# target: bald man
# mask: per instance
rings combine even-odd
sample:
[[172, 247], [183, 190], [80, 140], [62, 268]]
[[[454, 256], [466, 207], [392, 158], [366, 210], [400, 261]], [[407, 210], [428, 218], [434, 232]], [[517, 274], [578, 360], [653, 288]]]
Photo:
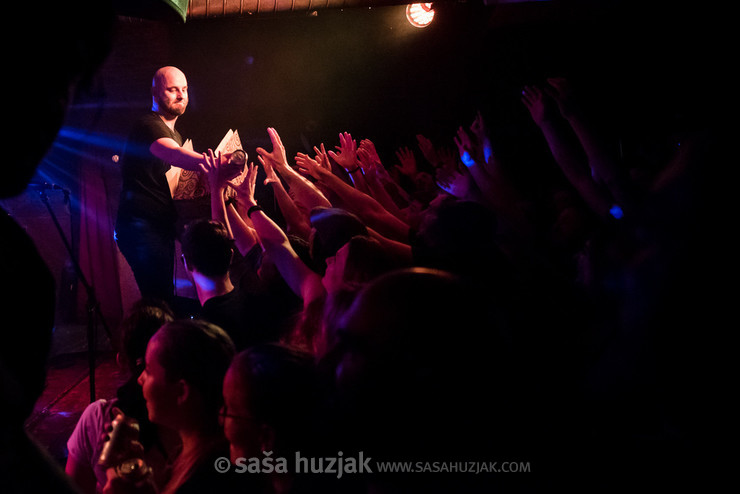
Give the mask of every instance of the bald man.
[[185, 113], [188, 103], [188, 86], [185, 74], [176, 67], [166, 66], [157, 70], [153, 78], [151, 90], [152, 100], [151, 111], [140, 118], [130, 132], [126, 148], [121, 160], [122, 188], [116, 224], [116, 239], [120, 250], [131, 267], [142, 297], [159, 299], [170, 303], [174, 302], [173, 279], [177, 214], [166, 174], [173, 166], [188, 170], [200, 170], [204, 155], [182, 147], [184, 140], [175, 127], [178, 118]]

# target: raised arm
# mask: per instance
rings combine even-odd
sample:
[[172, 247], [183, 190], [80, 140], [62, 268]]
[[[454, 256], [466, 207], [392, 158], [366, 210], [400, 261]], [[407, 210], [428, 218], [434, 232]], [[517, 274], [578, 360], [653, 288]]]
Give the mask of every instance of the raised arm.
[[395, 169], [401, 174], [407, 177], [411, 180], [413, 180], [418, 172], [416, 159], [412, 151], [408, 147], [404, 147], [397, 150], [396, 154], [399, 164], [395, 165]]
[[373, 228], [383, 235], [395, 240], [408, 242], [409, 228], [407, 224], [390, 213], [376, 200], [370, 196], [356, 189], [330, 171], [320, 165], [314, 160], [309, 159], [297, 163], [302, 172], [309, 174], [317, 180], [337, 197], [342, 207], [355, 214], [369, 227]]
[[367, 193], [368, 189], [362, 169], [358, 160], [357, 152], [358, 150], [357, 143], [347, 131], [339, 134], [340, 145], [336, 146], [337, 152], [329, 150], [328, 155], [348, 173], [355, 187], [359, 190]]
[[[224, 174], [220, 162], [220, 156], [209, 149], [204, 155], [204, 164], [202, 170], [207, 176], [210, 190], [211, 206], [211, 214], [213, 219], [219, 221], [225, 225], [237, 248], [242, 255], [246, 255], [259, 241], [255, 231], [237, 212], [233, 205], [226, 205], [225, 194], [228, 182], [232, 177]], [[249, 193], [247, 188], [244, 193]], [[244, 186], [243, 181], [240, 187]]]
[[461, 126], [455, 139], [460, 154], [460, 158], [472, 178], [475, 185], [480, 194], [480, 201], [498, 214], [502, 221], [507, 226], [520, 237], [530, 237], [532, 233], [531, 226], [521, 206], [524, 201], [520, 193], [507, 177], [493, 156], [489, 156], [488, 162], [485, 161], [485, 150], [484, 145], [473, 131], [470, 135]]
[[205, 173], [209, 183], [211, 210], [211, 218], [224, 224], [231, 237], [234, 238], [228, 221], [225, 200], [225, 194], [228, 177], [225, 176], [223, 168], [221, 166], [221, 153], [215, 153], [211, 148], [207, 152], [202, 154], [202, 162], [199, 170]]
[[309, 211], [316, 207], [331, 207], [331, 203], [313, 184], [298, 173], [288, 165], [285, 149], [278, 133], [274, 128], [268, 128], [267, 131], [270, 137], [273, 148], [273, 150], [269, 152], [259, 146], [256, 151], [261, 158], [270, 164], [286, 183], [288, 187], [288, 191], [293, 199], [304, 207]]
[[553, 106], [554, 101], [549, 99], [548, 94], [534, 86], [526, 86], [522, 92], [522, 101], [529, 111], [534, 122], [541, 130], [553, 157], [566, 178], [577, 191], [588, 206], [600, 217], [606, 217], [612, 205], [612, 201], [609, 192], [595, 182], [583, 150], [567, 134], [564, 127], [558, 123]]
[[615, 152], [609, 150], [603, 136], [597, 130], [593, 122], [588, 119], [588, 115], [576, 102], [570, 85], [565, 78], [548, 78], [545, 89], [552, 98], [557, 102], [560, 112], [569, 123], [579, 140], [587, 156], [588, 163], [597, 182], [604, 184], [620, 207], [630, 210], [636, 199], [636, 194], [626, 170], [618, 163]]
[[285, 189], [280, 178], [273, 168], [270, 160], [265, 160], [260, 155], [259, 159], [266, 173], [264, 184], [271, 186], [275, 197], [281, 212], [286, 222], [286, 227], [288, 232], [306, 240], [309, 239], [311, 229], [309, 215], [309, 211], [302, 211], [293, 200]]
[[378, 201], [386, 210], [401, 220], [406, 222], [408, 218], [392, 198], [386, 189], [382, 181], [380, 176], [382, 165], [373, 153], [361, 144], [358, 150], [358, 162], [360, 167], [363, 171], [368, 190], [368, 194]]
[[283, 231], [258, 205], [254, 197], [254, 188], [256, 180], [257, 170], [256, 166], [251, 165], [246, 180], [247, 188], [244, 199], [248, 217], [255, 229], [265, 251], [269, 251], [272, 259], [281, 275], [294, 293], [302, 298], [304, 307], [325, 293], [320, 276], [309, 268], [300, 258], [290, 244], [288, 237]]

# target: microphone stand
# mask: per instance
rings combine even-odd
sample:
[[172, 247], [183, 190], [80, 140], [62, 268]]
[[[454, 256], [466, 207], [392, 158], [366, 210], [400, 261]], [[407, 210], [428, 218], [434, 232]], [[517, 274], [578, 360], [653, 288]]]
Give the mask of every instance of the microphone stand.
[[[87, 297], [86, 310], [87, 308], [87, 337], [89, 377], [89, 385], [90, 403], [94, 402], [96, 398], [95, 382], [96, 350], [96, 342], [97, 324], [98, 318], [103, 325], [111, 344], [113, 340], [108, 326], [102, 314], [92, 285], [87, 281], [70, 244], [50, 204], [46, 192], [42, 189], [39, 193], [70, 256], [79, 280], [82, 284], [86, 291]], [[66, 204], [70, 205], [69, 194], [69, 190], [63, 189]]]

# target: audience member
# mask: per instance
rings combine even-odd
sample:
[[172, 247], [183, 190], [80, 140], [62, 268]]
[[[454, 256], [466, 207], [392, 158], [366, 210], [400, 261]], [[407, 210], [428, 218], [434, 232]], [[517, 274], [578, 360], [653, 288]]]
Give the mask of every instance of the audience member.
[[224, 410], [222, 415], [225, 435], [230, 445], [231, 461], [256, 458], [261, 462], [266, 451], [274, 458], [286, 458], [289, 463], [285, 472], [276, 471], [262, 478], [264, 493], [308, 492], [305, 486], [308, 476], [295, 476], [294, 459], [297, 453], [305, 457], [312, 456], [320, 437], [316, 435], [317, 412], [321, 402], [321, 396], [314, 358], [311, 354], [280, 344], [268, 344], [254, 346], [237, 354], [225, 376], [224, 385]]
[[[244, 195], [243, 201], [247, 207], [247, 214], [251, 227], [244, 221], [234, 222], [234, 229], [247, 228], [254, 231], [264, 251], [268, 254], [282, 276], [293, 291], [303, 302], [303, 313], [294, 331], [288, 336], [287, 341], [319, 354], [325, 350], [326, 335], [323, 322], [327, 297], [331, 297], [335, 288], [341, 288], [337, 283], [323, 282], [328, 264], [333, 263], [339, 249], [356, 235], [369, 232], [364, 224], [352, 214], [340, 209], [314, 209], [310, 218], [312, 233], [309, 241], [311, 250], [311, 265], [305, 263], [293, 249], [285, 232], [257, 204], [254, 198], [257, 168], [252, 164], [240, 190]], [[386, 269], [392, 269], [394, 260], [391, 254], [386, 252], [385, 247], [376, 241], [372, 244], [377, 252], [369, 257], [373, 259], [365, 273], [360, 274], [368, 260], [361, 260], [349, 266], [354, 266], [353, 281], [364, 281], [378, 272], [380, 264], [385, 263]], [[341, 279], [347, 262], [333, 265], [330, 276]], [[216, 160], [209, 160], [210, 176], [218, 173]], [[274, 160], [264, 150], [260, 160]], [[279, 147], [279, 136], [273, 131], [273, 142]], [[323, 266], [315, 271], [315, 265]]]
[[199, 317], [220, 327], [228, 333], [239, 351], [257, 343], [278, 340], [287, 332], [289, 326], [297, 316], [299, 307], [295, 305], [280, 304], [270, 292], [250, 291], [244, 282], [235, 287], [231, 280], [230, 269], [234, 253], [233, 242], [225, 226], [216, 220], [194, 220], [186, 226], [181, 237], [182, 251], [186, 269], [193, 279], [198, 297], [202, 308]]
[[151, 423], [148, 419], [145, 401], [137, 381], [144, 368], [144, 357], [149, 339], [165, 323], [173, 321], [174, 315], [170, 308], [162, 301], [141, 299], [134, 304], [121, 325], [121, 351], [117, 356], [118, 364], [131, 376], [117, 391], [117, 396], [112, 399], [99, 399], [86, 407], [67, 443], [68, 455], [65, 471], [86, 494], [101, 492], [107, 481], [106, 468], [98, 462], [103, 448], [102, 438], [106, 433], [105, 427], [121, 412], [138, 421], [140, 430], [140, 441], [145, 454], [144, 458], [157, 475], [155, 485], [162, 486], [164, 470], [168, 458], [178, 446], [178, 438], [169, 430]]
[[[180, 438], [181, 449], [172, 462], [167, 481], [159, 492], [180, 494], [208, 490], [216, 492], [234, 492], [233, 478], [214, 469], [214, 461], [221, 457], [228, 457], [228, 447], [219, 423], [219, 413], [223, 404], [222, 387], [223, 379], [235, 353], [234, 344], [226, 333], [220, 328], [204, 321], [188, 320], [176, 320], [161, 327], [150, 340], [147, 346], [144, 369], [138, 379], [146, 404], [149, 419], [152, 423], [173, 429]], [[125, 492], [129, 487], [124, 479], [116, 475], [108, 469], [109, 480], [104, 492]]]
[[[708, 272], [722, 272], [702, 220], [726, 210], [709, 208], [700, 190], [720, 160], [712, 136], [694, 132], [669, 163], [651, 163], [649, 175], [636, 176], [628, 155], [618, 159], [569, 79], [552, 78], [525, 87], [521, 97], [556, 171], [532, 192], [510, 174], [512, 163], [504, 157], [479, 111], [469, 128], [457, 127], [447, 148], [415, 136], [426, 165], [406, 146], [396, 152], [397, 165], [383, 164], [373, 142], [342, 132], [332, 152], [319, 142], [312, 156], [297, 152], [292, 163], [275, 128], [266, 129], [273, 149], [255, 149], [281, 216], [273, 219], [254, 199], [258, 167], [252, 164], [229, 198], [220, 153], [189, 154], [190, 161], [208, 174], [212, 216], [188, 224], [182, 238], [183, 256], [203, 309], [198, 321], [173, 321], [165, 311], [131, 322], [125, 346], [128, 364], [141, 389], [128, 382], [113, 400], [100, 400], [86, 409], [70, 442], [69, 473], [89, 494], [107, 480], [107, 492], [121, 492], [121, 479], [107, 470], [105, 478], [93, 463], [101, 448], [94, 437], [118, 409], [141, 423], [143, 451], [156, 455], [160, 427], [171, 428], [181, 449], [168, 470], [161, 462], [172, 455], [148, 457], [161, 492], [228, 492], [249, 487], [268, 493], [311, 492], [315, 485], [289, 473], [240, 481], [215, 471], [214, 458], [292, 457], [295, 452], [362, 452], [378, 461], [529, 461], [539, 473], [528, 477], [455, 475], [368, 475], [330, 486], [341, 492], [488, 491], [513, 487], [528, 493], [564, 486], [593, 493], [632, 487], [627, 476], [614, 480], [612, 465], [630, 460], [633, 472], [667, 474], [672, 464], [686, 465], [694, 447], [708, 444], [708, 434], [690, 422], [716, 394], [714, 375], [704, 366], [712, 360], [717, 326], [706, 323], [719, 304], [698, 304], [702, 290], [714, 296], [718, 289]], [[10, 397], [12, 425], [17, 429], [44, 385], [41, 353], [26, 361], [2, 352], [2, 395]], [[19, 253], [34, 253], [31, 268], [47, 302], [33, 327], [50, 327], [52, 282], [27, 238], [9, 218], [0, 219], [17, 241], [0, 258], [14, 260]], [[232, 266], [236, 254], [247, 262], [237, 284]], [[3, 429], [4, 460], [17, 431]], [[149, 339], [145, 325], [159, 326], [169, 320]], [[576, 466], [597, 473], [577, 478]], [[145, 369], [137, 367], [145, 340]], [[26, 273], [10, 270], [13, 280]]]
[[[515, 376], [506, 364], [507, 346], [501, 335], [502, 328], [497, 316], [498, 304], [479, 294], [459, 278], [447, 272], [422, 268], [414, 268], [390, 272], [373, 280], [361, 290], [339, 326], [336, 344], [330, 356], [336, 377], [335, 428], [337, 447], [347, 455], [361, 451], [379, 461], [405, 460], [418, 462], [514, 456], [516, 443], [526, 452], [524, 430], [515, 420], [521, 404], [514, 401]], [[392, 492], [446, 487], [451, 489], [450, 476], [366, 476], [366, 489], [375, 492]], [[467, 489], [472, 478], [454, 477], [457, 487]]]

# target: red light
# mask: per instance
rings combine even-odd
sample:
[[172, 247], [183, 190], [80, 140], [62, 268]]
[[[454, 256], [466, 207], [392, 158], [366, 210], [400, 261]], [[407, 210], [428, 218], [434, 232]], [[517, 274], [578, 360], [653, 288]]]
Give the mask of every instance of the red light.
[[431, 23], [434, 17], [434, 11], [432, 8], [432, 3], [416, 3], [414, 4], [408, 4], [406, 8], [406, 15], [409, 22], [415, 27], [421, 28], [426, 27]]

